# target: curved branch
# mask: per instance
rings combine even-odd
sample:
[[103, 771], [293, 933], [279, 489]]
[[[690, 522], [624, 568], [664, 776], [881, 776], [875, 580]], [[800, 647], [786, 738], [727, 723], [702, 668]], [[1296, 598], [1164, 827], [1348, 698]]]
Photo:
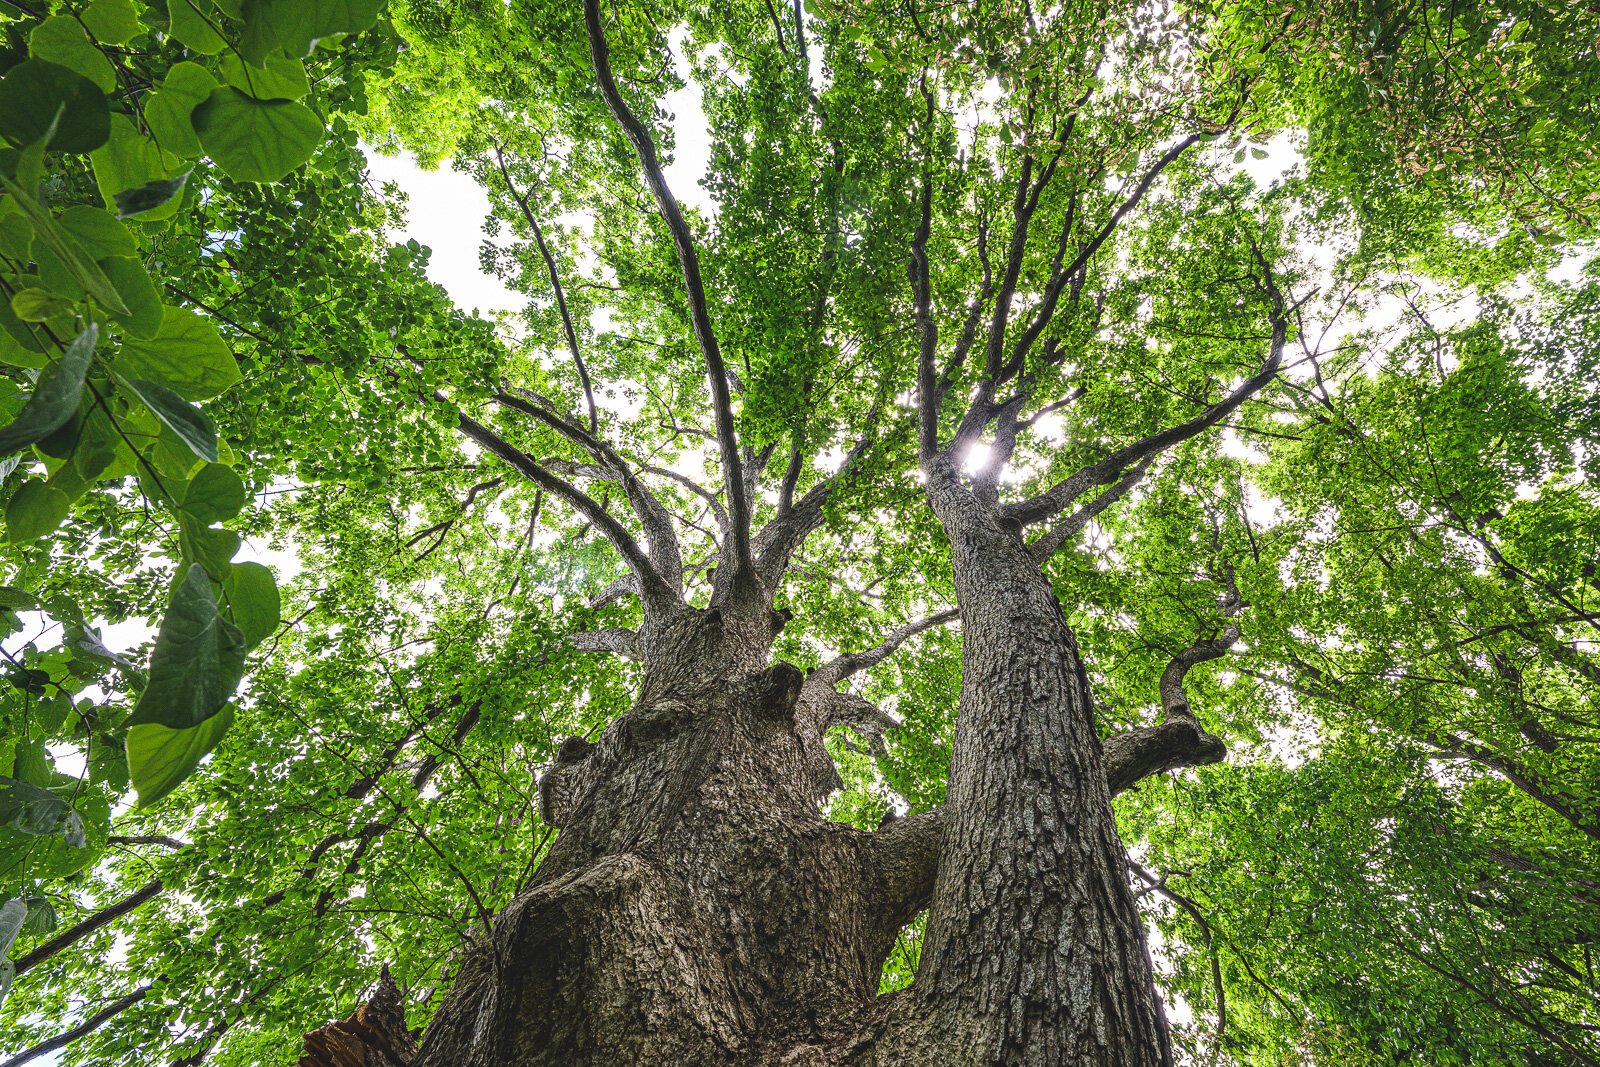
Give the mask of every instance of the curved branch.
[[876, 666], [894, 652], [909, 638], [932, 628], [959, 619], [960, 608], [948, 608], [894, 628], [880, 644], [860, 652], [843, 654], [812, 672], [818, 683], [832, 686], [859, 672]]
[[1225, 418], [1266, 385], [1278, 374], [1287, 337], [1288, 319], [1281, 297], [1275, 295], [1272, 334], [1268, 356], [1260, 370], [1221, 400], [1207, 407], [1200, 415], [1131, 443], [1060, 481], [1044, 492], [1028, 500], [1006, 505], [1002, 509], [1002, 516], [1027, 525], [1057, 514], [1094, 486], [1113, 484], [1129, 467], [1200, 434]]
[[728, 384], [728, 375], [709, 315], [699, 262], [692, 235], [677, 202], [667, 184], [650, 133], [624, 101], [613, 78], [598, 0], [584, 0], [585, 21], [592, 59], [601, 95], [635, 150], [660, 211], [673, 237], [689, 301], [691, 320], [704, 359], [713, 401], [719, 449], [722, 460], [731, 521], [732, 555], [736, 576], [751, 574], [752, 566], [750, 547], [751, 519]]
[[[1154, 774], [1184, 766], [1196, 766], [1219, 762], [1227, 755], [1223, 741], [1204, 730], [1193, 712], [1184, 683], [1193, 666], [1223, 657], [1241, 636], [1239, 625], [1230, 621], [1215, 638], [1198, 638], [1173, 656], [1159, 678], [1159, 696], [1162, 713], [1159, 723], [1111, 737], [1104, 742], [1106, 773], [1113, 795]], [[1225, 616], [1235, 616], [1244, 607], [1230, 570], [1219, 606]]]
[[97, 1030], [118, 1015], [144, 1000], [155, 983], [151, 983], [141, 987], [113, 1001], [105, 1008], [76, 1026], [32, 1047], [1, 1063], [0, 1067], [19, 1067], [49, 1053], [56, 1051]]
[[638, 659], [637, 632], [626, 628], [613, 628], [599, 631], [582, 631], [571, 634], [568, 638], [570, 644], [578, 651], [596, 653], [608, 653], [631, 659]]
[[[679, 596], [658, 570], [627, 529], [598, 502], [569, 482], [546, 469], [535, 460], [483, 425], [457, 409], [458, 427], [461, 432], [513, 467], [543, 489], [565, 500], [605, 533], [637, 576], [646, 610], [668, 610], [679, 602]], [[435, 399], [449, 403], [442, 395], [435, 393]]]
[[541, 225], [529, 206], [527, 195], [518, 191], [511, 177], [498, 142], [494, 147], [497, 165], [507, 188], [532, 232], [536, 246], [544, 263], [554, 294], [570, 351], [583, 388], [587, 405], [589, 429], [592, 434], [598, 434], [598, 413], [591, 380], [581, 352], [577, 336], [555, 260], [546, 242]]

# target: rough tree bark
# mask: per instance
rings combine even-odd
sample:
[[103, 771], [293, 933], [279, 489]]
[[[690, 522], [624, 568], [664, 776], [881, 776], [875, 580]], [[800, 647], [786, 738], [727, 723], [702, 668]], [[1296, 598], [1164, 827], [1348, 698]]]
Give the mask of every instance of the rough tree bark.
[[[1022, 166], [1009, 256], [998, 288], [986, 284], [953, 351], [941, 352], [926, 262], [931, 195], [925, 182], [910, 269], [918, 332], [918, 449], [929, 502], [949, 537], [963, 635], [963, 673], [947, 805], [867, 832], [823, 820], [818, 805], [839, 782], [821, 742], [831, 725], [879, 723], [883, 713], [840, 687], [921, 629], [955, 618], [955, 609], [897, 629], [878, 646], [803, 672], [769, 655], [786, 617], [772, 608], [783, 574], [875, 433], [871, 426], [839, 471], [796, 498], [800, 465], [791, 454], [775, 516], [758, 532], [750, 526], [755, 484], [773, 454], [741, 447], [691, 233], [664, 179], [648, 128], [629, 109], [612, 77], [599, 0], [584, 0], [585, 19], [599, 90], [633, 148], [677, 250], [691, 320], [707, 373], [724, 484], [715, 511], [722, 538], [709, 604], [689, 605], [673, 522], [637, 468], [608, 444], [592, 408], [586, 427], [541, 396], [510, 388], [495, 399], [585, 449], [593, 462], [537, 460], [476, 419], [459, 415], [461, 432], [587, 518], [611, 540], [631, 571], [602, 596], [638, 596], [642, 626], [574, 637], [577, 647], [640, 662], [638, 702], [594, 740], [568, 739], [538, 784], [543, 818], [561, 831], [534, 877], [461, 960], [454, 985], [424, 1037], [417, 1067], [533, 1067], [548, 1064], [989, 1064], [1163, 1067], [1172, 1056], [1110, 799], [1148, 774], [1223, 758], [1223, 745], [1202, 728], [1183, 693], [1188, 668], [1227, 650], [1236, 627], [1180, 651], [1161, 680], [1161, 720], [1101, 745], [1082, 656], [1040, 563], [1143, 477], [1159, 453], [1215, 425], [1276, 375], [1287, 330], [1287, 309], [1259, 252], [1256, 256], [1274, 330], [1262, 369], [1187, 421], [1121, 447], [1026, 502], [1002, 504], [996, 482], [1033, 403], [1036, 415], [1071, 401], [1034, 398], [1030, 354], [1058, 304], [1078, 300], [1084, 266], [1195, 134], [1164, 152], [1095, 230], [1068, 211], [1044, 298], [1007, 352], [1005, 332], [1030, 220], [1060, 158]], [[910, 989], [880, 998], [880, 972], [900, 930], [928, 908], [922, 964]], [[971, 353], [983, 366], [950, 441], [941, 441], [942, 404]], [[620, 483], [645, 543], [570, 479]], [[993, 428], [991, 470], [967, 477], [959, 459]], [[537, 225], [502, 159], [501, 171], [537, 239]], [[992, 300], [992, 324], [976, 348], [978, 314]], [[1049, 345], [1033, 361], [1060, 360]]]

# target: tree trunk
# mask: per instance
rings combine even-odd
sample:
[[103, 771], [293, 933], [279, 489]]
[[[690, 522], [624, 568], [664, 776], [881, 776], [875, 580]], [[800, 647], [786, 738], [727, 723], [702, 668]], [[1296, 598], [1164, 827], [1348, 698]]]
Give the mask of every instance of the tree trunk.
[[[529, 1067], [546, 1064], [1086, 1064], [1143, 1067], [1171, 1062], [1141, 928], [1125, 878], [1081, 663], [1062, 614], [1016, 533], [998, 527], [990, 513], [942, 514], [956, 544], [956, 577], [966, 625], [963, 688], [947, 811], [900, 819], [871, 834], [821, 819], [818, 802], [837, 779], [817, 769], [821, 733], [828, 727], [811, 680], [787, 664], [764, 665], [779, 622], [763, 597], [748, 597], [743, 611], [687, 609], [640, 639], [643, 677], [639, 702], [592, 743], [569, 739], [539, 785], [544, 815], [562, 831], [533, 880], [496, 920], [492, 937], [473, 947], [424, 1041], [418, 1067]], [[881, 969], [899, 930], [932, 900], [927, 945], [915, 987], [894, 997], [877, 997]]]
[[1172, 1062], [1165, 1022], [1156, 998], [1143, 928], [1127, 882], [1125, 851], [1117, 834], [1086, 676], [1078, 648], [1057, 601], [1015, 526], [999, 522], [997, 509], [963, 487], [942, 458], [929, 471], [929, 497], [952, 542], [955, 583], [963, 621], [963, 679], [947, 798], [941, 859], [903, 1044], [885, 1062], [916, 1062], [915, 1047], [955, 1049], [963, 1063], [1157, 1067]]

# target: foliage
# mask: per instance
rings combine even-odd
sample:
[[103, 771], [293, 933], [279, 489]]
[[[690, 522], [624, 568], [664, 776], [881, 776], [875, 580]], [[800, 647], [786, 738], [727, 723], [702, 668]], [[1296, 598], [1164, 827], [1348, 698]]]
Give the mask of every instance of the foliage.
[[[1121, 5], [831, 3], [679, 5], [651, 0], [607, 8], [615, 77], [666, 153], [674, 148], [668, 93], [697, 93], [711, 141], [701, 206], [688, 211], [764, 520], [866, 443], [780, 588], [791, 621], [774, 654], [807, 668], [952, 603], [947, 545], [920, 496], [912, 399], [917, 337], [906, 265], [927, 181], [932, 312], [947, 339], [993, 311], [1025, 166], [1060, 155], [1018, 263], [1011, 338], [1046, 297], [1061, 245], [1112, 218], [1026, 363], [1038, 390], [1071, 399], [1026, 427], [1000, 489], [1024, 498], [1118, 446], [1185, 419], [1258, 368], [1270, 329], [1260, 270], [1297, 301], [1283, 372], [1221, 425], [1174, 447], [1045, 565], [1088, 659], [1103, 736], [1153, 721], [1161, 670], [1179, 648], [1222, 631], [1224, 585], [1238, 584], [1243, 641], [1187, 682], [1198, 715], [1230, 748], [1227, 763], [1149, 780], [1117, 802], [1170, 997], [1189, 1006], [1180, 1041], [1199, 1062], [1544, 1064], [1600, 1061], [1593, 948], [1600, 895], [1600, 655], [1596, 655], [1600, 274], [1547, 271], [1587, 259], [1592, 231], [1597, 20], [1585, 5], [1413, 3]], [[638, 605], [606, 593], [628, 570], [592, 518], [461, 436], [462, 413], [613, 506], [627, 494], [570, 436], [506, 403], [526, 396], [606, 435], [675, 517], [691, 600], [715, 581], [722, 462], [673, 238], [640, 183], [636, 158], [597, 92], [583, 25], [572, 5], [95, 0], [46, 7], [0, 0], [0, 396], [6, 695], [1, 705], [0, 937], [18, 962], [84, 918], [157, 882], [146, 901], [19, 975], [0, 1016], [8, 1054], [115, 1009], [65, 1052], [68, 1063], [280, 1061], [304, 1030], [346, 1013], [387, 962], [421, 1026], [448, 986], [456, 953], [523, 884], [549, 843], [533, 787], [563, 737], [595, 733], [630, 705], [632, 666], [578, 653], [569, 635], [636, 624]], [[900, 726], [830, 738], [845, 787], [825, 810], [862, 828], [942, 802], [960, 674], [960, 628], [928, 630], [856, 681]], [[427, 249], [389, 243], [405, 198], [366, 179], [360, 139], [458, 166], [491, 196], [484, 263], [529, 301], [504, 323], [466, 314], [426, 278]], [[908, 982], [918, 956], [915, 922], [885, 968], [885, 990]]]

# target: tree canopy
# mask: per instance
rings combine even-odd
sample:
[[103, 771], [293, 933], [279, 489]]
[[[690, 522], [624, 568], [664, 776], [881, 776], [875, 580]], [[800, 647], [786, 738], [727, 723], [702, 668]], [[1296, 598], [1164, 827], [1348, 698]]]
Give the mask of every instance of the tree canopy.
[[[414, 1027], [429, 1021], [469, 945], [536, 870], [553, 837], [537, 794], [564, 738], [595, 736], [634, 703], [641, 626], [654, 598], [703, 605], [739, 573], [762, 573], [785, 620], [774, 658], [835, 672], [855, 701], [828, 734], [830, 819], [866, 829], [943, 803], [963, 676], [949, 542], [922, 493], [928, 435], [1027, 533], [1084, 652], [1101, 738], [1137, 731], [1191, 704], [1217, 760], [1122, 788], [1115, 810], [1179, 1048], [1197, 1064], [1600, 1064], [1600, 366], [1600, 269], [1591, 258], [1600, 190], [1600, 18], [1591, 5], [1539, 0], [1024, 2], [441, 3], [436, 0], [0, 0], [0, 629], [0, 999], [0, 1064], [57, 1049], [67, 1064], [251, 1064], [286, 1061], [306, 1031], [351, 1012], [387, 966]], [[490, 195], [483, 265], [528, 300], [521, 312], [486, 319], [427, 280], [428, 249], [390, 241], [407, 198], [366, 176], [367, 152], [404, 150], [470, 174]], [[658, 164], [700, 135], [710, 143], [702, 209], [680, 204]], [[910, 982], [920, 954], [920, 918], [907, 924], [882, 974], [886, 993]], [[697, 95], [707, 129], [677, 125], [666, 98]]]

